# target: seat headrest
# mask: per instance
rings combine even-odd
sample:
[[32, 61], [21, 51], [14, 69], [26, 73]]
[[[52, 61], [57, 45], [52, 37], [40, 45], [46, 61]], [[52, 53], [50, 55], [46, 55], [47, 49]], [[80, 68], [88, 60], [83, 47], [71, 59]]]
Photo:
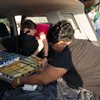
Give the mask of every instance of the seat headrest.
[[0, 37], [10, 36], [9, 35], [9, 33], [7, 29], [5, 24], [4, 23], [0, 23]]

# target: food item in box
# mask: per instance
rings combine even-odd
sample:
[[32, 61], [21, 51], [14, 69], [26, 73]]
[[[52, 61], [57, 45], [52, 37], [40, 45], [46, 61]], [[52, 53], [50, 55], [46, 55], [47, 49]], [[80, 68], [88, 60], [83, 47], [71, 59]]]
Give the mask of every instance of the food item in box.
[[5, 69], [1, 72], [3, 76], [8, 77], [9, 77], [10, 74], [14, 72], [13, 70], [9, 69]]
[[3, 73], [7, 71], [9, 71], [9, 69], [4, 70], [0, 71]]
[[15, 66], [17, 67], [12, 68], [12, 70], [16, 70], [15, 71], [21, 68], [19, 67]]
[[28, 72], [22, 75], [25, 76], [23, 77], [30, 75], [30, 73]]
[[10, 64], [15, 62], [14, 58], [12, 57], [14, 56], [10, 56]]
[[36, 57], [36, 60], [42, 61], [42, 58], [38, 57]]
[[31, 55], [32, 58], [36, 58], [38, 56], [35, 55]]
[[12, 70], [7, 70], [2, 73], [3, 75], [4, 76], [8, 77], [8, 73]]
[[22, 72], [19, 73], [24, 74], [28, 72], [29, 71], [24, 69]]
[[24, 70], [21, 72], [19, 73], [22, 74], [22, 77], [26, 76], [30, 75], [29, 74], [28, 70]]
[[15, 66], [20, 66], [22, 64], [20, 63], [19, 63]]
[[26, 69], [23, 68], [21, 68], [17, 70], [17, 72], [21, 72]]
[[26, 58], [30, 59], [28, 60], [32, 60], [34, 59], [30, 56]]
[[38, 64], [42, 63], [40, 62], [42, 61], [38, 61]]
[[29, 61], [31, 59], [25, 58], [24, 61]]
[[25, 64], [26, 61], [24, 60], [20, 60], [22, 61], [20, 62]]
[[4, 76], [8, 77], [8, 73], [13, 70], [7, 69], [5, 70], [4, 70], [1, 72], [3, 76]]
[[16, 65], [19, 67], [23, 67], [27, 65], [28, 64], [21, 63]]
[[10, 64], [10, 61], [9, 57], [5, 57], [4, 60], [4, 66], [6, 66]]
[[12, 69], [16, 67], [15, 64], [14, 66], [12, 66], [8, 69]]
[[24, 60], [20, 63], [29, 64], [29, 62]]
[[14, 71], [10, 73], [7, 75], [11, 76], [17, 73], [18, 72]]
[[29, 63], [32, 64], [33, 62], [33, 65], [35, 61], [34, 60], [30, 60]]
[[29, 72], [29, 74], [33, 74], [31, 73], [35, 72], [35, 68], [31, 67], [27, 69]]
[[23, 67], [27, 65], [28, 64], [21, 63], [21, 67]]
[[35, 72], [35, 68], [31, 67], [27, 69], [29, 71], [34, 70]]
[[34, 62], [34, 65], [39, 65], [39, 63], [38, 62]]
[[29, 64], [33, 67], [37, 67], [37, 65], [35, 64]]
[[3, 62], [3, 58], [1, 56], [0, 59], [0, 67], [1, 69], [4, 65]]
[[23, 60], [25, 59], [21, 60], [21, 62], [25, 61]]
[[12, 75], [13, 78], [18, 77], [22, 77], [22, 74], [18, 73]]
[[13, 74], [17, 73], [18, 72], [12, 70], [8, 72], [8, 76], [11, 80]]
[[19, 57], [15, 57], [14, 60], [15, 61], [19, 61], [20, 60]]
[[30, 65], [31, 63], [30, 62], [26, 62], [26, 64]]
[[0, 75], [4, 75], [1, 73], [0, 71]]
[[15, 72], [13, 70], [9, 70], [8, 72], [8, 76], [9, 74]]
[[31, 68], [32, 67], [28, 65], [23, 68], [26, 69]]

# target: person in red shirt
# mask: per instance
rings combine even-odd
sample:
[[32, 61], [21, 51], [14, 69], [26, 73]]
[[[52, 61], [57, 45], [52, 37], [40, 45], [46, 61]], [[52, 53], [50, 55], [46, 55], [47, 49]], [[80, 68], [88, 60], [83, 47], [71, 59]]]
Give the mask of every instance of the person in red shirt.
[[28, 19], [29, 20], [24, 20], [21, 27], [23, 32], [29, 35], [33, 36], [37, 39], [38, 43], [39, 44], [37, 49], [34, 53], [34, 55], [37, 55], [44, 47], [44, 57], [41, 63], [39, 64], [43, 66], [41, 67], [45, 67], [47, 63], [48, 51], [48, 43], [46, 38], [47, 32], [48, 31], [50, 26], [47, 24], [37, 24], [37, 25], [32, 21]]

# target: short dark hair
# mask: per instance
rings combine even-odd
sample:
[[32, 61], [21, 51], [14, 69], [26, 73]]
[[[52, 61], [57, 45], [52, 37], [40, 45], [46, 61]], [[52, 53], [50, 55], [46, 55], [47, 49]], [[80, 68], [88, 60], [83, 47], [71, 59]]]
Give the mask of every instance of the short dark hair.
[[52, 43], [56, 43], [60, 41], [68, 42], [69, 41], [73, 39], [74, 37], [74, 30], [70, 22], [66, 20], [63, 20], [59, 21], [53, 26], [48, 30], [47, 37], [48, 41]]
[[32, 21], [28, 19], [23, 21], [21, 26], [21, 30], [24, 31], [24, 28], [32, 29], [35, 28], [36, 30], [36, 24]]

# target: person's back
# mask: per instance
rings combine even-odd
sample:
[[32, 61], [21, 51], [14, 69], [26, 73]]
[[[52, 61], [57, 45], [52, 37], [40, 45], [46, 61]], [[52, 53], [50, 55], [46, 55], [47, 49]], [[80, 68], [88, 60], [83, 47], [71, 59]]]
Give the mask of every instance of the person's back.
[[39, 34], [42, 32], [44, 32], [45, 35], [47, 35], [47, 31], [49, 30], [50, 26], [47, 24], [38, 24], [37, 23], [36, 28], [38, 34], [36, 34], [33, 36], [40, 38]]
[[100, 47], [98, 47], [94, 45], [88, 41], [83, 40], [79, 40], [75, 39], [72, 43], [68, 45], [69, 46], [65, 48], [66, 50], [66, 52], [65, 51], [63, 52], [66, 58], [63, 59], [67, 59], [67, 58], [66, 53], [68, 55], [68, 53], [68, 51], [71, 56], [71, 59], [69, 61], [68, 60], [65, 61], [68, 61], [68, 62], [66, 62], [66, 66], [70, 64], [68, 63], [71, 63], [69, 71], [65, 76], [66, 76], [66, 80], [73, 85], [76, 86], [82, 87], [91, 91], [95, 93], [100, 94], [100, 55], [99, 57], [100, 51]]

